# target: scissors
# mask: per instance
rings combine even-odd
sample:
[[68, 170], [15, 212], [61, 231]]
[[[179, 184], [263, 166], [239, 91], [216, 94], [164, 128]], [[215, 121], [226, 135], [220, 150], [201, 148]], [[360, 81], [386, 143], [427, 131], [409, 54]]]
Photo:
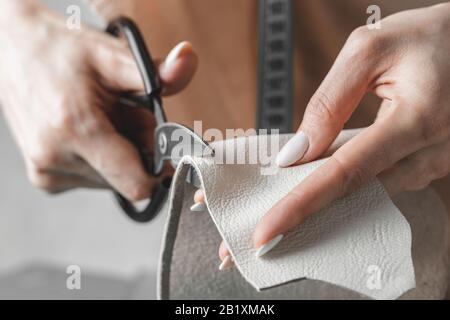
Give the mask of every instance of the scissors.
[[[183, 155], [215, 155], [212, 147], [192, 130], [186, 126], [173, 122], [167, 122], [163, 107], [161, 96], [161, 82], [149, 51], [137, 26], [131, 19], [121, 16], [111, 21], [105, 31], [115, 37], [124, 37], [134, 57], [144, 84], [144, 92], [139, 94], [131, 93], [123, 93], [119, 100], [127, 106], [145, 108], [151, 111], [155, 118], [156, 124], [154, 138], [154, 144], [152, 152], [144, 149], [139, 150], [144, 164], [147, 170], [152, 176], [157, 177], [161, 175], [165, 161], [169, 161], [175, 169]], [[162, 206], [170, 188], [172, 178], [163, 178], [156, 188], [148, 205], [140, 211], [128, 200], [115, 190], [114, 195], [123, 211], [133, 220], [139, 222], [147, 222], [156, 217]], [[191, 169], [191, 173], [188, 177], [192, 183], [195, 178]], [[178, 146], [176, 153], [174, 148]]]

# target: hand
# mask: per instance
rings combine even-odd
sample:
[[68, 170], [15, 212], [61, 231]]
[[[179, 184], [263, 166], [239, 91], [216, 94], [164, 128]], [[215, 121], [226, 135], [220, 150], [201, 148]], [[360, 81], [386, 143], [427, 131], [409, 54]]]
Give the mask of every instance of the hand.
[[[388, 17], [381, 22], [381, 30], [370, 30], [365, 26], [357, 29], [352, 33], [327, 76], [308, 104], [303, 121], [296, 135], [278, 154], [277, 163], [283, 167], [312, 161], [322, 156], [337, 136], [366, 93], [371, 90], [383, 100], [377, 119], [371, 126], [363, 130], [338, 149], [328, 160], [275, 205], [258, 223], [253, 235], [253, 244], [260, 256], [266, 253], [280, 241], [283, 235], [299, 225], [309, 216], [323, 208], [334, 200], [347, 194], [377, 176], [391, 195], [406, 190], [415, 190], [427, 186], [431, 181], [446, 176], [450, 171], [450, 91], [448, 86], [450, 82], [450, 3], [427, 8], [402, 12]], [[222, 260], [221, 268], [232, 265], [230, 253], [222, 242], [218, 254]], [[199, 190], [194, 197], [198, 208], [202, 207], [203, 195]]]
[[[155, 122], [151, 113], [143, 109], [134, 109], [120, 105], [118, 98], [121, 92], [139, 91], [143, 90], [142, 80], [128, 46], [122, 41], [96, 30], [85, 27], [81, 30], [68, 30], [63, 19], [32, 1], [19, 1], [27, 5], [7, 6], [8, 1], [1, 4], [0, 9], [4, 14], [0, 16], [0, 96], [2, 108], [25, 160], [28, 176], [33, 184], [52, 193], [79, 187], [105, 188], [112, 187], [131, 200], [147, 199], [157, 181], [149, 175], [143, 167], [137, 147], [151, 147]], [[189, 43], [184, 42], [175, 47], [163, 63], [157, 61], [165, 95], [176, 94], [187, 85], [196, 69], [197, 57]]]
[[375, 122], [341, 147], [319, 168], [292, 190], [286, 197], [282, 199], [259, 221], [253, 236], [254, 247], [259, 248], [279, 235], [285, 234], [300, 224], [309, 216], [323, 208], [336, 199], [349, 193], [375, 177], [379, 178], [391, 196], [403, 191], [421, 189], [434, 180], [446, 176], [450, 171], [450, 58], [450, 2], [432, 7], [402, 12], [391, 16], [381, 21], [381, 30], [370, 30], [365, 27], [358, 28], [349, 38], [330, 71], [308, 105], [301, 125], [296, 136], [280, 152], [277, 159], [281, 167], [312, 161], [321, 156], [338, 135], [366, 92], [372, 91], [382, 99], [382, 104]]

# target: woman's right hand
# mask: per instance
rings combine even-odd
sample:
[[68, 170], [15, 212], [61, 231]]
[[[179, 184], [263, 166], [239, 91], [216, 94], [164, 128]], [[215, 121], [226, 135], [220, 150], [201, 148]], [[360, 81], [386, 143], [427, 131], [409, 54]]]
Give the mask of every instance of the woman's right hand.
[[[33, 184], [52, 193], [80, 187], [113, 188], [130, 200], [147, 199], [157, 181], [146, 172], [136, 146], [151, 148], [155, 122], [152, 115], [148, 110], [123, 107], [118, 102], [119, 93], [142, 90], [142, 80], [126, 43], [99, 31], [84, 26], [79, 30], [69, 30], [64, 19], [34, 1], [1, 1], [0, 9], [0, 104], [24, 158], [29, 178]], [[162, 63], [157, 62], [164, 89], [163, 94], [167, 95], [176, 94], [188, 84], [197, 67], [197, 57], [189, 43], [183, 42], [176, 46]]]

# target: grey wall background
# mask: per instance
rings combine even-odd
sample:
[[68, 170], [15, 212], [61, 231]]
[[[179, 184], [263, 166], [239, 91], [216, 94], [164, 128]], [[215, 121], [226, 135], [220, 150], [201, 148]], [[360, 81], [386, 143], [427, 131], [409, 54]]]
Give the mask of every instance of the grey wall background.
[[[79, 190], [56, 196], [49, 196], [31, 186], [27, 179], [22, 159], [2, 116], [0, 122], [0, 143], [1, 147], [0, 188], [0, 298], [20, 297], [29, 298], [53, 298], [94, 297], [98, 298], [119, 297], [131, 298], [154, 297], [155, 287], [154, 278], [159, 252], [162, 231], [165, 218], [160, 216], [156, 221], [149, 224], [139, 225], [131, 221], [118, 209], [110, 192]], [[88, 9], [82, 1], [70, 0], [46, 0], [45, 3], [63, 13], [69, 4], [81, 5], [83, 20], [96, 25], [102, 24]], [[69, 294], [65, 288], [66, 267], [72, 264], [80, 265], [82, 272], [82, 291]]]

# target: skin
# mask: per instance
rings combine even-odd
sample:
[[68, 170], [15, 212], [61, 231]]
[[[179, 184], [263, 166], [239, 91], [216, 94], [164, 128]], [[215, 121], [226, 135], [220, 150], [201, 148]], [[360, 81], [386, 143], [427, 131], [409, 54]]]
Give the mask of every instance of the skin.
[[[64, 19], [34, 1], [0, 1], [0, 93], [2, 109], [23, 156], [29, 179], [34, 185], [52, 194], [80, 187], [103, 188], [113, 188], [131, 200], [147, 199], [157, 181], [148, 175], [141, 161], [137, 147], [151, 149], [155, 121], [151, 113], [144, 109], [134, 109], [121, 105], [118, 100], [120, 93], [143, 90], [141, 78], [127, 45], [122, 41], [83, 25], [82, 30], [69, 30]], [[190, 44], [185, 42], [178, 47], [178, 54], [170, 64], [157, 60], [164, 95], [173, 95], [184, 89], [194, 74], [198, 59]]]
[[[391, 196], [403, 191], [422, 189], [435, 180], [446, 176], [450, 171], [450, 93], [447, 86], [450, 82], [450, 4], [446, 3], [432, 7], [402, 12], [381, 20], [382, 29], [370, 30], [364, 26], [357, 29], [351, 34], [328, 74], [309, 103], [299, 130], [305, 132], [309, 139], [309, 148], [304, 156], [296, 165], [317, 159], [328, 149], [367, 92], [373, 92], [383, 100], [378, 116], [375, 122], [341, 146], [326, 162], [270, 209], [257, 225], [253, 235], [253, 244], [256, 249], [279, 234], [285, 234], [298, 226], [307, 218], [333, 201], [353, 191], [374, 177], [378, 177]], [[222, 260], [229, 252], [222, 242], [219, 251], [219, 255]], [[203, 193], [199, 191], [194, 198], [196, 202], [204, 201]]]

